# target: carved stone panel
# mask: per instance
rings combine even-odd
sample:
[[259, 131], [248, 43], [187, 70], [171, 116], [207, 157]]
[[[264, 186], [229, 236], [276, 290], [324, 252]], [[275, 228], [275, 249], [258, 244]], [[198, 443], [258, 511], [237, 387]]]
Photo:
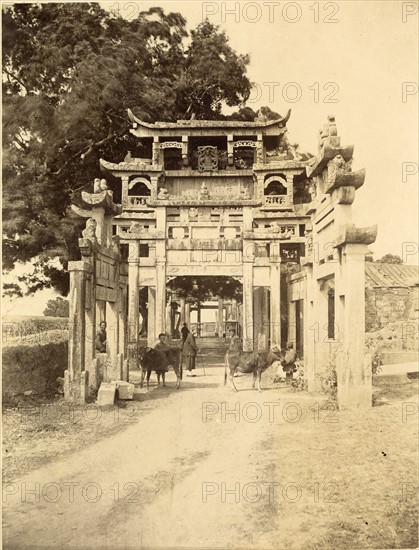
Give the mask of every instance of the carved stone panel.
[[217, 147], [213, 146], [202, 146], [198, 148], [198, 171], [214, 171], [218, 170], [218, 151]]

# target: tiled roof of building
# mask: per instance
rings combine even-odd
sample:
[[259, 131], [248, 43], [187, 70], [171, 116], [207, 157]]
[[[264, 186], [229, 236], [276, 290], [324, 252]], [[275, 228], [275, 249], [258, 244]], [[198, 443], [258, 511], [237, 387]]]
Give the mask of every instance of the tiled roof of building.
[[419, 267], [411, 265], [365, 262], [366, 278], [366, 288], [387, 287], [411, 287], [419, 284]]

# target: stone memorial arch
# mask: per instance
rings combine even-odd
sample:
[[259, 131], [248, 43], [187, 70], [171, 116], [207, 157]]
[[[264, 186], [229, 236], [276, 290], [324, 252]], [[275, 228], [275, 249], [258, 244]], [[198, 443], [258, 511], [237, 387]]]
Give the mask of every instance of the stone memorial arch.
[[[135, 367], [139, 340], [140, 296], [147, 296], [147, 342], [153, 346], [159, 333], [168, 331], [172, 324], [167, 296], [167, 283], [175, 277], [231, 277], [242, 283], [243, 303], [239, 305], [218, 299], [218, 326], [229, 318], [239, 324], [244, 350], [259, 350], [293, 341], [304, 360], [309, 389], [315, 389], [319, 375], [331, 360], [336, 363], [339, 383], [338, 399], [340, 407], [365, 407], [371, 405], [371, 379], [368, 359], [364, 355], [364, 266], [366, 246], [375, 240], [376, 228], [359, 229], [351, 225], [351, 207], [356, 191], [364, 182], [365, 171], [352, 172], [353, 146], [341, 147], [334, 118], [330, 117], [320, 134], [318, 154], [314, 157], [297, 153], [286, 141], [287, 123], [291, 114], [269, 121], [260, 113], [253, 122], [184, 120], [173, 123], [146, 123], [128, 111], [137, 145], [121, 162], [100, 161], [102, 171], [120, 185], [122, 208], [114, 205], [107, 190], [82, 197], [88, 210], [80, 214], [97, 221], [97, 244], [86, 236], [81, 241], [82, 261], [70, 265], [72, 280], [72, 303], [73, 327], [87, 319], [83, 329], [93, 339], [95, 325], [103, 317], [98, 306], [89, 311], [89, 298], [81, 305], [74, 304], [76, 294], [95, 292], [106, 304], [106, 322], [115, 326], [116, 338], [110, 348], [111, 363], [118, 371], [121, 357], [127, 357], [131, 367]], [[77, 368], [69, 368], [69, 379], [79, 388], [75, 373], [89, 372], [91, 381], [96, 379], [92, 347], [86, 340]], [[111, 276], [95, 278], [95, 262], [102, 266], [111, 260], [116, 267]], [[190, 304], [180, 302], [180, 319], [190, 321]], [[76, 354], [78, 344], [73, 337], [70, 353]], [[111, 238], [112, 222], [116, 236]], [[125, 319], [128, 323], [125, 341]], [[72, 328], [76, 338], [78, 329]]]

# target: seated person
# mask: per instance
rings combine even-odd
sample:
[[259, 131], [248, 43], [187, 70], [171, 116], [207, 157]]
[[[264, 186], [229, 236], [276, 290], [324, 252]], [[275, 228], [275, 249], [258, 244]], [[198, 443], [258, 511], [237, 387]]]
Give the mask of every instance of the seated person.
[[95, 346], [97, 351], [101, 353], [106, 353], [106, 338], [107, 340], [106, 329], [107, 325], [105, 321], [100, 322], [100, 330], [97, 332]]

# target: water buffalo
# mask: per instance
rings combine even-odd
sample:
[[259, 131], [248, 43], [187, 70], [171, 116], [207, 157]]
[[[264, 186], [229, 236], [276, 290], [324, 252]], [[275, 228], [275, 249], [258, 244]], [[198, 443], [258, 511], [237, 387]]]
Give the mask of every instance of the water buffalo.
[[181, 354], [180, 349], [176, 348], [169, 348], [164, 351], [148, 347], [141, 347], [138, 351], [138, 357], [141, 369], [141, 379], [140, 386], [142, 389], [145, 376], [147, 373], [146, 384], [148, 390], [149, 388], [149, 382], [152, 371], [155, 371], [157, 375], [158, 385], [160, 385], [160, 375], [162, 378], [163, 386], [165, 386], [165, 374], [168, 370], [169, 366], [172, 366], [177, 378], [176, 386], [177, 390], [180, 386], [180, 381], [182, 377]]
[[258, 390], [262, 392], [260, 384], [261, 380], [261, 373], [265, 371], [273, 362], [281, 360], [281, 352], [278, 348], [274, 348], [268, 351], [248, 352], [227, 351], [225, 358], [225, 362], [224, 385], [226, 385], [227, 379], [227, 369], [229, 369], [229, 378], [233, 386], [234, 391], [238, 391], [235, 385], [233, 376], [236, 370], [243, 373], [253, 373], [253, 384], [252, 389], [255, 389], [256, 378], [258, 382]]

